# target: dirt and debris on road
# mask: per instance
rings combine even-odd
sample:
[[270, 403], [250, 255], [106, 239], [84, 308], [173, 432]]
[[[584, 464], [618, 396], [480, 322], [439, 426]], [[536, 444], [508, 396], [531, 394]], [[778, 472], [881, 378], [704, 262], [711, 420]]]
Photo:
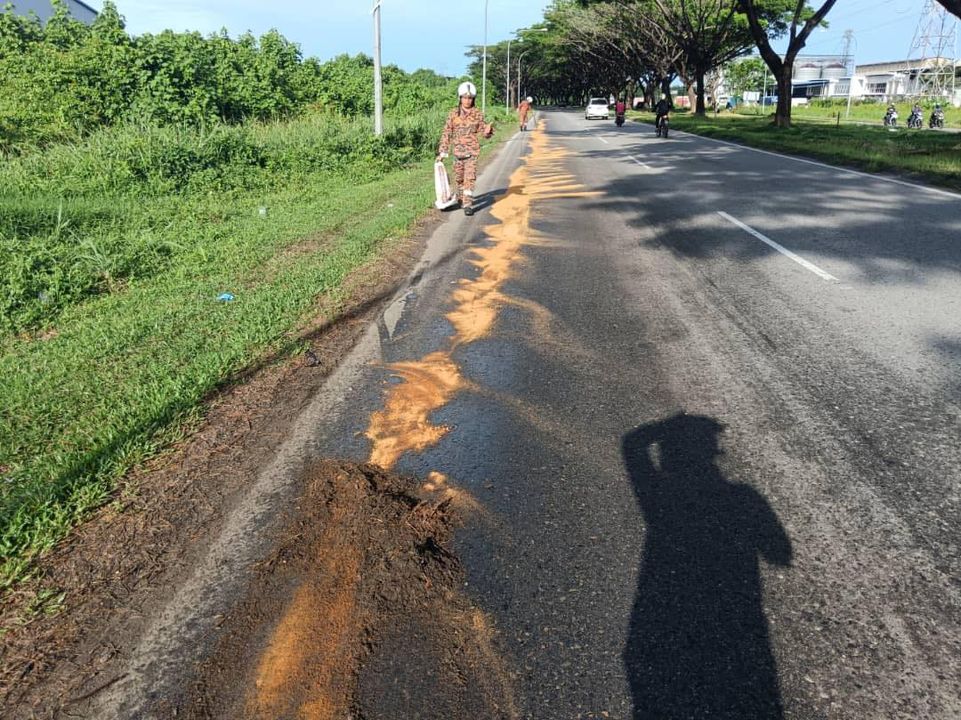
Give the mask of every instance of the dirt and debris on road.
[[3, 596], [0, 613], [0, 716], [7, 718], [55, 718], [71, 712], [83, 718], [82, 705], [123, 679], [125, 663], [150, 617], [163, 607], [175, 588], [188, 576], [212, 537], [216, 537], [230, 509], [240, 501], [256, 474], [269, 463], [300, 413], [409, 274], [440, 218], [434, 217], [415, 230], [413, 237], [391, 243], [383, 255], [347, 279], [338, 297], [321, 297], [313, 318], [288, 338], [290, 347], [308, 345], [318, 362], [310, 368], [301, 357], [272, 356], [244, 372], [226, 390], [211, 398], [203, 420], [181, 444], [125, 478], [113, 502], [80, 527], [36, 565], [32, 579]]
[[463, 577], [459, 561], [448, 549], [460, 505], [436, 476], [425, 483], [386, 472], [373, 465], [325, 461], [309, 469], [299, 505], [276, 552], [262, 563], [245, 599], [223, 620], [218, 646], [199, 672], [196, 683], [179, 708], [169, 708], [170, 715], [207, 720], [215, 718], [388, 718], [514, 718], [511, 687], [501, 663], [489, 623], [462, 593]]

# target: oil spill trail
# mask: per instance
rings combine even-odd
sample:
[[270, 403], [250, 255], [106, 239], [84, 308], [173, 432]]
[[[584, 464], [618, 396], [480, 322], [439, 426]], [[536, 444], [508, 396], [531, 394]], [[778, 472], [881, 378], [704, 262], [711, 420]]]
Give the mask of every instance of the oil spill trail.
[[484, 227], [489, 243], [470, 251], [476, 276], [461, 280], [453, 292], [447, 317], [454, 331], [443, 347], [420, 358], [387, 366], [398, 382], [388, 386], [383, 407], [371, 415], [366, 435], [371, 440], [370, 465], [322, 464], [307, 481], [300, 517], [287, 545], [264, 571], [245, 608], [233, 616], [220, 651], [204, 672], [190, 708], [192, 716], [322, 720], [345, 717], [517, 718], [506, 665], [495, 650], [491, 622], [463, 595], [461, 566], [446, 548], [455, 524], [485, 512], [472, 496], [435, 471], [422, 484], [389, 472], [405, 453], [421, 452], [437, 444], [451, 429], [431, 422], [431, 415], [471, 386], [452, 355], [460, 347], [492, 335], [502, 308], [511, 305], [529, 310], [542, 327], [550, 322], [550, 311], [507, 296], [503, 288], [524, 264], [523, 248], [551, 242], [531, 229], [532, 206], [539, 201], [598, 195], [585, 189], [564, 169], [568, 151], [551, 143], [542, 123], [530, 136], [530, 152], [510, 178], [509, 189], [490, 209], [496, 223]]

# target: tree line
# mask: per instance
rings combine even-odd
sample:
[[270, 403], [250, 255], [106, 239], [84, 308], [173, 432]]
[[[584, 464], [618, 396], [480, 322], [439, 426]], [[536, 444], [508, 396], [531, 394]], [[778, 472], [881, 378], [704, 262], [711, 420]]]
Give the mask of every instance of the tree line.
[[[774, 123], [785, 128], [791, 125], [792, 79], [795, 61], [814, 29], [824, 24], [837, 0], [599, 0], [554, 0], [538, 26], [521, 30], [513, 44], [524, 52], [518, 91], [529, 94], [544, 102], [575, 104], [600, 91], [644, 97], [649, 106], [659, 94], [669, 95], [676, 80], [688, 90], [694, 111], [703, 115], [718, 69], [734, 59], [756, 51], [774, 78], [778, 99]], [[500, 78], [499, 92], [508, 85], [505, 78], [507, 42], [488, 48], [488, 64]], [[467, 54], [474, 59], [471, 69], [477, 77], [482, 48], [473, 47]], [[512, 59], [511, 87], [517, 86], [517, 63]], [[775, 51], [774, 44], [787, 40], [784, 54]], [[938, 0], [947, 7], [961, 4], [961, 0]]]
[[[108, 0], [91, 26], [73, 19], [64, 0], [53, 0], [54, 15], [44, 24], [34, 15], [16, 15], [10, 5], [0, 8], [0, 152], [15, 153], [57, 142], [74, 141], [97, 128], [129, 122], [165, 125], [203, 126], [283, 119], [311, 110], [351, 117], [372, 114], [373, 59], [341, 56], [327, 62], [303, 57], [299, 47], [274, 29], [259, 37], [247, 33], [234, 40], [225, 31], [208, 37], [195, 32], [164, 32], [131, 37], [114, 3]], [[455, 81], [424, 69], [410, 74], [392, 65], [384, 68], [385, 107], [400, 114], [414, 114], [450, 101]]]

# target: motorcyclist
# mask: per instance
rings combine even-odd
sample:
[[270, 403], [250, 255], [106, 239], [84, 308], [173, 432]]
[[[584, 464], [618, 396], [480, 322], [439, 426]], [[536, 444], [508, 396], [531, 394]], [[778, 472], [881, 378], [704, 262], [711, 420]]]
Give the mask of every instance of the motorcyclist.
[[660, 127], [662, 118], [668, 116], [672, 108], [672, 106], [665, 93], [657, 103], [655, 107], [655, 112], [656, 116], [655, 127]]
[[915, 103], [911, 111], [908, 121], [909, 127], [913, 127], [920, 128], [923, 124], [923, 111], [919, 103]]
[[623, 124], [626, 111], [626, 104], [624, 100], [618, 99], [615, 105], [615, 120], [618, 125]]
[[943, 127], [944, 121], [944, 113], [942, 109], [940, 104], [936, 104], [932, 113], [930, 120], [930, 127]]
[[889, 104], [884, 119], [884, 125], [892, 125], [897, 120], [898, 114], [896, 108], [893, 104]]

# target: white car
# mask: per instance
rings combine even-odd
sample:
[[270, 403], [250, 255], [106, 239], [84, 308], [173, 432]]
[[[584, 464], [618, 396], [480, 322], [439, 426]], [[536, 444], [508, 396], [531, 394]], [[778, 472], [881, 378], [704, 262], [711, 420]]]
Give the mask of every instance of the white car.
[[591, 98], [586, 108], [585, 115], [585, 119], [589, 120], [593, 118], [609, 119], [609, 107], [607, 99], [603, 98]]

